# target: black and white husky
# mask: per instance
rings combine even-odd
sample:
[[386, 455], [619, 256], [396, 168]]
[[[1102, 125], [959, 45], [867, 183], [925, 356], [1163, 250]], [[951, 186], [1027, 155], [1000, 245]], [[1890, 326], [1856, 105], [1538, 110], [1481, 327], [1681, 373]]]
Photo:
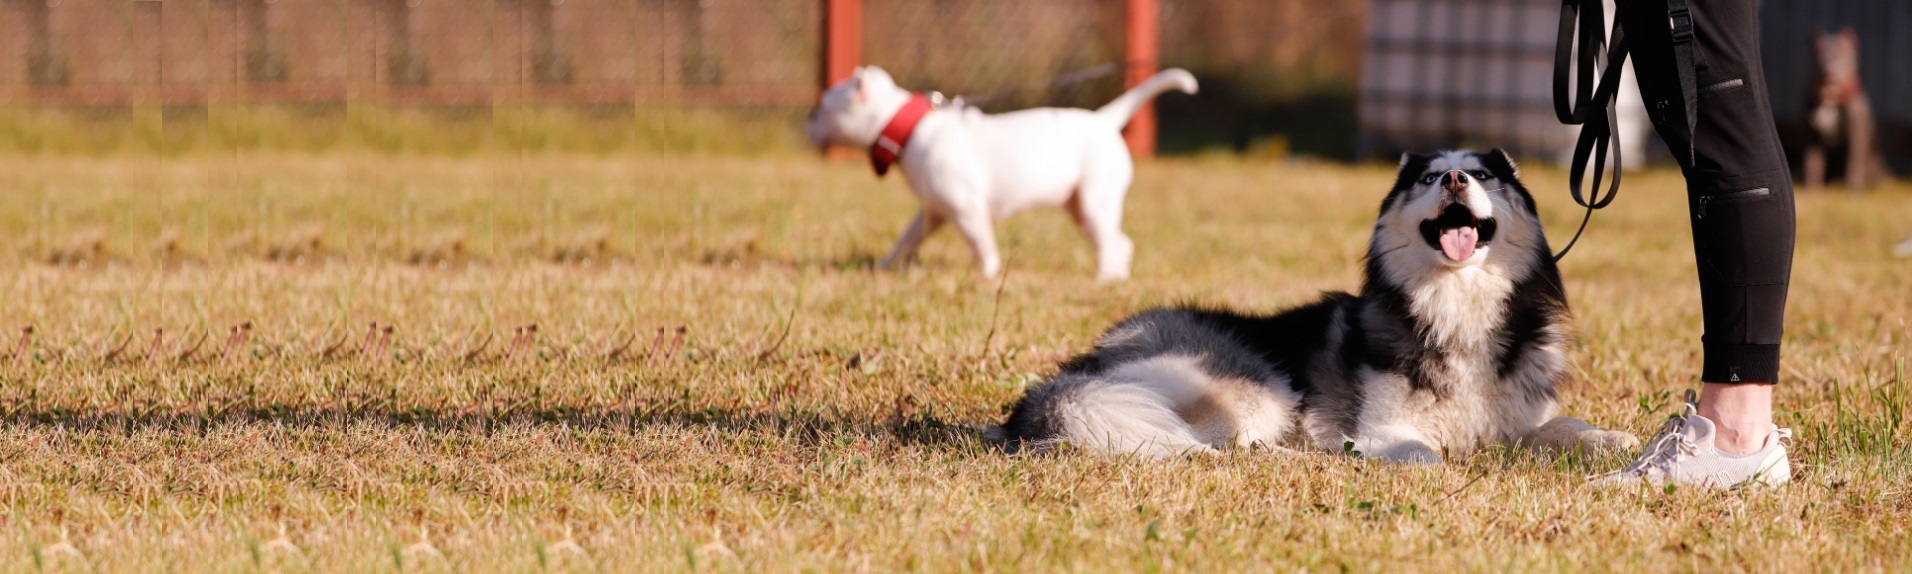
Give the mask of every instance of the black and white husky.
[[1394, 187], [1383, 201], [1366, 257], [1366, 279], [1360, 294], [1329, 293], [1317, 302], [1270, 316], [1200, 308], [1156, 309], [1123, 320], [1098, 338], [1094, 350], [1062, 364], [1059, 373], [1027, 392], [1002, 427], [990, 427], [985, 436], [1011, 452], [1046, 449], [1062, 442], [1093, 450], [1161, 456], [1257, 445], [1275, 449], [1349, 450], [1374, 459], [1433, 463], [1496, 443], [1594, 449], [1630, 448], [1636, 438], [1556, 415], [1556, 384], [1568, 376], [1567, 340], [1571, 313], [1531, 195], [1518, 181], [1516, 165], [1498, 148], [1483, 155], [1465, 151], [1404, 155]]

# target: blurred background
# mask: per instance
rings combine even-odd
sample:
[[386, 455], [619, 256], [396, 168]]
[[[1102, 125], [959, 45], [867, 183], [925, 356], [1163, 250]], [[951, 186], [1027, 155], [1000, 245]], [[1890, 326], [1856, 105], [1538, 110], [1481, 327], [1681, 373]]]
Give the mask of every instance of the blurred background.
[[[831, 4], [851, 5], [855, 62], [884, 66], [907, 88], [967, 96], [991, 112], [1043, 105], [1096, 107], [1120, 92], [1132, 62], [1131, 0], [376, 0], [0, 0], [0, 152], [20, 154], [171, 154], [282, 151], [466, 154], [502, 152], [814, 154], [802, 141], [801, 120], [833, 72], [828, 66]], [[1159, 152], [1365, 160], [1406, 148], [1497, 144], [1530, 156], [1557, 157], [1574, 135], [1552, 118], [1549, 84], [1559, 7], [1557, 0], [1149, 0], [1161, 65], [1188, 68], [1203, 82], [1199, 97], [1167, 96], [1158, 102]], [[1857, 40], [1859, 88], [1870, 100], [1879, 148], [1899, 173], [1912, 167], [1912, 3], [1899, 0], [1765, 0], [1761, 5], [1764, 53], [1774, 112], [1796, 161], [1813, 132], [1809, 121], [1824, 82], [1815, 37], [1849, 28]]]

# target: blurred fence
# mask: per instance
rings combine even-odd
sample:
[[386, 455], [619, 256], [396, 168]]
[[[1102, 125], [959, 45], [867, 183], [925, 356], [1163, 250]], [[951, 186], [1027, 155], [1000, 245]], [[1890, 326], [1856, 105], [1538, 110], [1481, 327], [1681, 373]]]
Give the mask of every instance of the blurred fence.
[[1572, 147], [1576, 131], [1556, 120], [1552, 104], [1551, 78], [1560, 6], [1559, 0], [1376, 0], [1366, 33], [1368, 41], [1361, 97], [1362, 155], [1480, 144], [1504, 147], [1519, 157], [1531, 154], [1553, 155]]
[[[1560, 0], [1375, 0], [1370, 8], [1360, 97], [1361, 155], [1382, 155], [1403, 149], [1501, 146], [1524, 156], [1565, 161], [1578, 130], [1559, 123], [1554, 115], [1551, 87]], [[1901, 0], [1764, 0], [1759, 3], [1763, 63], [1777, 126], [1795, 162], [1808, 137], [1808, 94], [1815, 90], [1812, 39], [1816, 32], [1852, 27], [1861, 39], [1861, 78], [1879, 121], [1882, 148], [1902, 171], [1912, 166], [1912, 37], [1912, 3]], [[1632, 166], [1648, 158], [1670, 158], [1650, 128], [1646, 112], [1629, 75], [1620, 89], [1619, 129]]]
[[[804, 150], [800, 121], [823, 84], [824, 0], [0, 0], [0, 150], [18, 152], [194, 151], [207, 149], [538, 150], [662, 152]], [[1538, 153], [1558, 146], [1572, 132], [1551, 125], [1544, 85], [1558, 0], [1349, 0], [1159, 0], [1160, 65], [1190, 68], [1203, 83], [1200, 96], [1167, 96], [1157, 103], [1161, 150], [1171, 153], [1211, 149], [1351, 158], [1400, 146], [1507, 145]], [[1125, 0], [862, 0], [861, 61], [885, 67], [907, 88], [969, 96], [991, 112], [1041, 105], [1095, 107], [1120, 93], [1125, 69]], [[1790, 142], [1801, 138], [1813, 31], [1852, 25], [1861, 37], [1863, 75], [1882, 124], [1884, 145], [1903, 169], [1912, 159], [1912, 6], [1903, 0], [1763, 0], [1763, 46], [1777, 120]], [[1424, 37], [1441, 18], [1454, 18], [1452, 43]]]
[[[0, 149], [31, 151], [218, 148], [531, 149], [747, 150], [802, 148], [800, 122], [821, 86], [822, 0], [0, 0]], [[1161, 0], [1161, 65], [1187, 67], [1203, 80], [1203, 95], [1161, 102], [1163, 149], [1170, 151], [1276, 143], [1276, 148], [1344, 156], [1352, 148], [1354, 79], [1358, 71], [1365, 1], [1324, 3], [1301, 0]], [[1124, 49], [1124, 0], [865, 0], [863, 10], [863, 60], [889, 69], [905, 87], [970, 95], [993, 94], [989, 110], [1044, 105], [1096, 106], [1120, 92]], [[1059, 75], [1097, 68], [1116, 72], [1052, 86]]]
[[819, 24], [814, 0], [0, 0], [5, 34], [0, 47], [0, 101], [8, 104], [103, 105], [367, 101], [405, 105], [464, 106], [523, 101], [576, 104], [693, 102], [721, 105], [803, 105], [813, 97]]

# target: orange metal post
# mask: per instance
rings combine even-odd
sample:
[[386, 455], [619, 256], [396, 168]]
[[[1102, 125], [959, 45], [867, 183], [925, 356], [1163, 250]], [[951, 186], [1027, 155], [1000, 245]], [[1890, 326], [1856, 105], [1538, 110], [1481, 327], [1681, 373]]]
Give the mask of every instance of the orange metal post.
[[[861, 59], [861, 24], [862, 0], [824, 0], [825, 9], [823, 62], [820, 71], [820, 92], [827, 89], [834, 83], [850, 76]], [[851, 150], [832, 149], [825, 153], [832, 159], [846, 159], [856, 156]]]
[[820, 88], [826, 89], [833, 83], [849, 76], [860, 62], [861, 52], [861, 0], [825, 0], [825, 28], [824, 51]]
[[[1158, 0], [1127, 0], [1127, 53], [1125, 85], [1131, 88], [1145, 81], [1157, 71], [1159, 46]], [[1145, 104], [1129, 122], [1124, 132], [1125, 138], [1132, 155], [1137, 158], [1148, 158], [1154, 155], [1156, 140], [1156, 125], [1152, 104]]]

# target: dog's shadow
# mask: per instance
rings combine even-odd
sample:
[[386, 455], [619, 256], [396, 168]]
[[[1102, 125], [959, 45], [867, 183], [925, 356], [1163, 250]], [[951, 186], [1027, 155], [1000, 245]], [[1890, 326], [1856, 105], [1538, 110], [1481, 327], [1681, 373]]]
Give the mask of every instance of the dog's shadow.
[[538, 428], [635, 435], [671, 430], [698, 431], [710, 429], [731, 437], [769, 438], [807, 448], [840, 445], [860, 440], [893, 441], [903, 445], [957, 449], [992, 449], [981, 437], [980, 426], [947, 419], [932, 411], [866, 417], [829, 410], [756, 408], [750, 409], [704, 406], [673, 399], [644, 401], [634, 404], [592, 405], [549, 402], [535, 407], [494, 410], [474, 405], [455, 405], [440, 408], [411, 406], [371, 397], [359, 404], [350, 400], [308, 405], [248, 404], [208, 401], [160, 408], [110, 407], [98, 410], [82, 410], [60, 405], [21, 404], [1, 405], [0, 425], [128, 434], [154, 430], [202, 432], [212, 428], [263, 425], [303, 432], [346, 432], [364, 428], [417, 429], [441, 433], [486, 433], [503, 429]]
[[742, 248], [705, 250], [696, 260], [704, 266], [722, 269], [741, 269], [774, 268], [796, 270], [825, 270], [840, 273], [872, 272], [877, 270], [879, 258], [876, 254], [860, 252], [830, 257], [787, 257], [760, 252], [751, 244]]

